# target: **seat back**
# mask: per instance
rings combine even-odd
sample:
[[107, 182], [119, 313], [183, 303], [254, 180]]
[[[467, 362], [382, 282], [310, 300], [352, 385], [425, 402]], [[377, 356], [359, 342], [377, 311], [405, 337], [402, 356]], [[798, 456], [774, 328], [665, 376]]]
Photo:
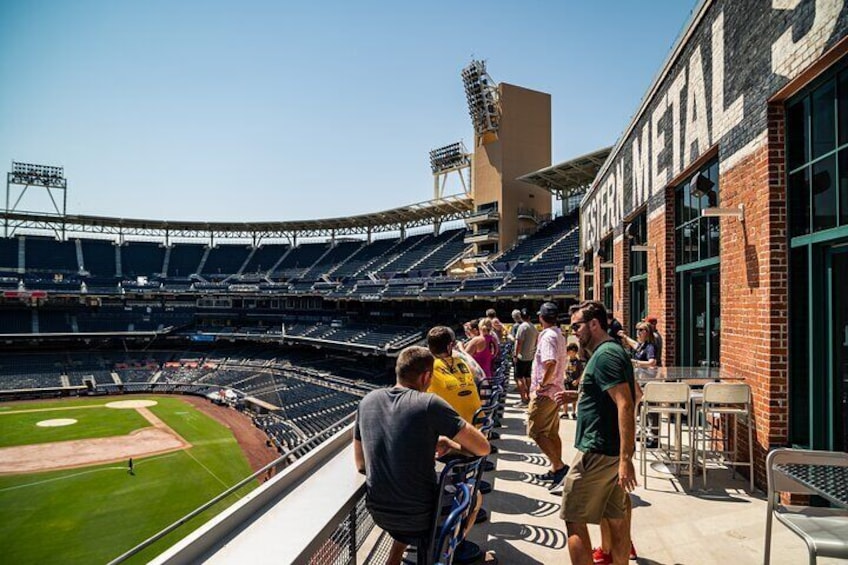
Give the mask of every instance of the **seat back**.
[[708, 383], [704, 385], [704, 397], [703, 399], [705, 404], [749, 404], [751, 396], [750, 385], [743, 383]]
[[668, 383], [652, 382], [646, 384], [643, 389], [643, 402], [651, 404], [658, 403], [668, 403], [685, 404], [689, 401], [690, 389], [689, 385], [685, 383]]
[[802, 484], [775, 470], [776, 466], [796, 463], [802, 464], [844, 466], [848, 467], [848, 453], [810, 450], [780, 448], [770, 451], [766, 460], [766, 467], [768, 491], [768, 501], [773, 502], [775, 493], [782, 492], [796, 494], [814, 494], [812, 490]]
[[456, 492], [452, 502], [450, 512], [438, 532], [434, 546], [433, 561], [436, 565], [450, 565], [453, 561], [453, 556], [456, 548], [462, 540], [462, 525], [470, 510], [472, 492], [468, 484], [462, 483], [456, 486]]
[[442, 522], [442, 518], [452, 507], [459, 485], [465, 485], [470, 489], [471, 497], [476, 496], [477, 483], [482, 467], [483, 457], [471, 457], [455, 456], [446, 461], [440, 474], [435, 507], [433, 511], [434, 521], [431, 531], [431, 536], [428, 547], [433, 548], [438, 536]]

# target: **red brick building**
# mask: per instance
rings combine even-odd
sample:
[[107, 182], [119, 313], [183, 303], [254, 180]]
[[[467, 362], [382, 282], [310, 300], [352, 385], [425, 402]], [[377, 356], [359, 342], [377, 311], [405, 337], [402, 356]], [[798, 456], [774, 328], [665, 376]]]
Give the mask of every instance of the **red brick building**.
[[717, 367], [720, 375], [741, 378], [752, 386], [758, 483], [764, 484], [764, 454], [774, 446], [795, 445], [821, 449], [848, 450], [848, 156], [848, 8], [843, 0], [800, 1], [706, 0], [699, 5], [623, 136], [619, 139], [582, 202], [583, 296], [603, 300], [629, 332], [646, 314], [657, 316], [664, 341], [664, 365]]

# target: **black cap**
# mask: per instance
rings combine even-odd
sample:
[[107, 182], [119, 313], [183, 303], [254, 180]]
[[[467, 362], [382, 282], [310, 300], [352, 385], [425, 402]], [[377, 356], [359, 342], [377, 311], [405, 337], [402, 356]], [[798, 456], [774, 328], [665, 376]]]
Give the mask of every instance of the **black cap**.
[[551, 316], [556, 316], [558, 313], [558, 309], [555, 303], [550, 302], [546, 302], [541, 305], [537, 315], [546, 317]]

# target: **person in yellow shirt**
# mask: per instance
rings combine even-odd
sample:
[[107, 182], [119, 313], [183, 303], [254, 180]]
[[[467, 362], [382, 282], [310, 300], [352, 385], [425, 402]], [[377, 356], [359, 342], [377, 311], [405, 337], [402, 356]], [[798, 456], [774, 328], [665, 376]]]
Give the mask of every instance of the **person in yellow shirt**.
[[436, 326], [427, 333], [428, 348], [435, 358], [432, 378], [427, 392], [434, 393], [448, 403], [465, 421], [472, 422], [476, 411], [481, 407], [481, 403], [476, 382], [479, 378], [486, 378], [482, 370], [473, 359], [455, 348], [456, 342], [455, 334], [451, 328], [444, 326]]

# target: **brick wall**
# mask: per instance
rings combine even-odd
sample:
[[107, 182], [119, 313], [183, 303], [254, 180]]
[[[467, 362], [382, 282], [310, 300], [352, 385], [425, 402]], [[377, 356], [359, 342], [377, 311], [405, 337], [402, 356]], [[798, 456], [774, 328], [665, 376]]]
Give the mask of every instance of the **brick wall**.
[[788, 271], [786, 229], [786, 194], [784, 166], [784, 117], [782, 105], [769, 108], [768, 135], [765, 143], [752, 154], [729, 170], [721, 170], [721, 206], [730, 207], [745, 205], [745, 222], [731, 218], [721, 218], [721, 313], [722, 327], [721, 358], [723, 375], [743, 377], [752, 389], [754, 409], [756, 474], [759, 484], [765, 484], [764, 459], [769, 446], [786, 444], [788, 437]]
[[670, 186], [664, 193], [665, 202], [647, 214], [648, 244], [655, 247], [648, 250], [647, 265], [647, 307], [648, 315], [656, 316], [658, 320], [657, 329], [663, 339], [662, 366], [675, 366], [676, 348], [676, 312], [675, 251], [674, 214], [674, 190]]
[[615, 318], [619, 320], [625, 330], [628, 328], [629, 316], [629, 306], [630, 302], [629, 293], [629, 242], [626, 237], [620, 236], [613, 241], [613, 262], [615, 266], [613, 272], [613, 311]]

